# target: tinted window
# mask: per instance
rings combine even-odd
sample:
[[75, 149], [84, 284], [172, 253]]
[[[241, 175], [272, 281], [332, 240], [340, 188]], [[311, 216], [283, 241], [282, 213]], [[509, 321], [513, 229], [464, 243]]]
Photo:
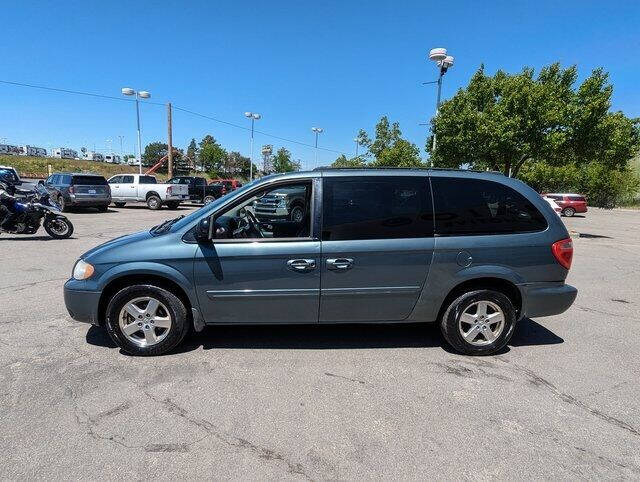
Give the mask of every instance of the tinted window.
[[546, 197], [548, 197], [556, 201], [561, 201], [563, 200], [563, 196], [557, 195], [549, 195]]
[[121, 177], [121, 181], [120, 182], [124, 184], [134, 183], [134, 177], [130, 175], [126, 175]]
[[572, 201], [580, 201], [584, 202], [585, 200], [583, 196], [568, 196], [568, 199]]
[[433, 235], [433, 223], [428, 178], [403, 176], [383, 177], [345, 177], [325, 178], [323, 186], [323, 217], [322, 240], [342, 240], [412, 238], [429, 237]]
[[122, 182], [122, 176], [115, 176], [109, 180], [109, 183], [118, 184]]
[[71, 176], [69, 175], [63, 175], [61, 176], [62, 180], [60, 182], [61, 184], [66, 185], [70, 185], [71, 183]]
[[107, 183], [106, 179], [102, 177], [98, 176], [74, 176], [72, 180], [72, 185], [106, 185]]
[[547, 227], [546, 220], [530, 201], [511, 188], [496, 182], [473, 179], [435, 177], [431, 179], [433, 190], [436, 231], [438, 235], [482, 235], [540, 231]]
[[[156, 184], [157, 182], [156, 178], [152, 176], [140, 176], [139, 179], [139, 183], [142, 184]], [[133, 182], [133, 177], [132, 180], [131, 182]]]
[[203, 178], [196, 178], [195, 180], [195, 184], [198, 185], [202, 186], [206, 185], [206, 180]]

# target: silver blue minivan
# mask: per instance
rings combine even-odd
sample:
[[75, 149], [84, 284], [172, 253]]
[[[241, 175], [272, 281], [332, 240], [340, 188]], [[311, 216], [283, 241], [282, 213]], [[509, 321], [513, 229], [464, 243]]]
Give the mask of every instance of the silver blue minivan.
[[[72, 318], [104, 327], [123, 351], [138, 355], [159, 355], [174, 349], [191, 329], [199, 332], [208, 325], [235, 324], [305, 324], [437, 322], [446, 341], [457, 351], [471, 355], [495, 354], [509, 342], [519, 318], [556, 315], [570, 308], [578, 291], [565, 283], [574, 250], [565, 225], [543, 198], [522, 182], [495, 173], [448, 170], [362, 169], [328, 169], [270, 176], [257, 180], [184, 217], [172, 219], [145, 231], [117, 238], [87, 252], [77, 261], [64, 288], [65, 303]], [[271, 205], [286, 215], [265, 216], [264, 210]], [[294, 206], [303, 208], [293, 217]]]

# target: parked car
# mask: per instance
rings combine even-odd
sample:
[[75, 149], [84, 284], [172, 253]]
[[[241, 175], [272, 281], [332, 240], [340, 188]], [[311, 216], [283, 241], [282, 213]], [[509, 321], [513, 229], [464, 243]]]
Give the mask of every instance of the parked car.
[[577, 213], [587, 213], [587, 202], [584, 196], [578, 194], [566, 193], [544, 193], [543, 196], [553, 199], [561, 208], [563, 216], [571, 217]]
[[[519, 319], [559, 314], [571, 307], [578, 291], [565, 283], [574, 250], [566, 228], [547, 202], [523, 182], [496, 173], [446, 170], [324, 170], [266, 176], [183, 217], [168, 220], [151, 229], [112, 240], [81, 255], [64, 287], [65, 304], [73, 319], [105, 327], [111, 338], [127, 353], [155, 356], [176, 348], [193, 326], [197, 332], [211, 324], [301, 324], [437, 322], [447, 342], [459, 352], [472, 355], [496, 353], [508, 343]], [[255, 201], [287, 190], [304, 192], [306, 213], [302, 220], [263, 224], [252, 211]]]
[[175, 176], [167, 181], [168, 184], [177, 184], [186, 185], [188, 188], [189, 199], [194, 202], [207, 204], [217, 199], [223, 195], [223, 186], [217, 184], [207, 185], [206, 179], [200, 177], [190, 176]]
[[43, 183], [50, 196], [60, 207], [64, 213], [73, 207], [93, 207], [97, 208], [101, 211], [107, 211], [108, 207], [111, 202], [111, 191], [106, 179], [102, 176], [94, 174], [80, 173], [54, 173], [46, 179]]
[[551, 198], [544, 196], [543, 195], [543, 199], [551, 206], [554, 211], [559, 216], [561, 216], [562, 208]]
[[111, 187], [111, 194], [115, 207], [123, 207], [126, 203], [137, 202], [143, 202], [147, 204], [149, 208], [155, 210], [159, 209], [164, 205], [173, 210], [178, 208], [181, 202], [189, 199], [188, 188], [186, 185], [174, 184], [158, 184], [155, 176], [134, 174], [125, 174], [111, 177], [108, 182]]
[[218, 184], [224, 187], [223, 193], [225, 194], [235, 190], [243, 186], [240, 181], [233, 179], [215, 179], [210, 182], [210, 185]]
[[255, 215], [260, 222], [275, 222], [285, 220], [289, 220], [295, 222], [301, 223], [306, 213], [306, 190], [304, 186], [292, 186], [274, 190], [268, 193], [256, 200], [253, 206]]

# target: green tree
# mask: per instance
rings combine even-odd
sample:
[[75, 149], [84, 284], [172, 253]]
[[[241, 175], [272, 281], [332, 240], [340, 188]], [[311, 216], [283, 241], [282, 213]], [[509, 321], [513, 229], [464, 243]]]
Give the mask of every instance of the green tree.
[[331, 167], [336, 168], [362, 168], [366, 167], [366, 163], [363, 157], [359, 156], [348, 159], [343, 153], [332, 163]]
[[372, 166], [377, 167], [419, 167], [423, 166], [417, 146], [402, 138], [402, 134], [398, 122], [390, 124], [387, 117], [383, 116], [375, 127], [375, 136], [372, 141], [364, 130], [360, 130], [358, 136], [359, 144], [367, 148], [366, 157], [373, 156]]
[[[156, 164], [162, 158], [167, 155], [168, 150], [168, 146], [166, 143], [158, 142], [153, 142], [146, 146], [143, 154], [142, 161], [144, 166], [150, 167]], [[173, 148], [173, 153], [174, 167], [177, 172], [182, 172], [187, 170], [183, 158], [183, 151], [179, 149]], [[166, 162], [155, 172], [166, 173], [168, 169], [167, 162]]]
[[194, 165], [195, 167], [196, 158], [197, 160], [198, 149], [195, 138], [192, 138], [187, 148], [186, 155], [186, 156]]
[[632, 121], [619, 112], [610, 113], [612, 87], [608, 83], [608, 75], [601, 69], [597, 69], [576, 89], [577, 71], [575, 67], [563, 69], [556, 63], [542, 69], [536, 78], [533, 69], [525, 68], [519, 73], [511, 75], [501, 71], [492, 76], [485, 75], [483, 66], [473, 75], [468, 86], [440, 106], [438, 115], [432, 122], [432, 131], [437, 134], [435, 152], [432, 148], [432, 138], [426, 143], [434, 165], [445, 167], [459, 167], [468, 163], [474, 168], [497, 170], [516, 176], [526, 164], [544, 161], [555, 166], [573, 162], [583, 164], [598, 161], [614, 169], [622, 169], [637, 149], [637, 132]]
[[275, 173], [291, 172], [300, 170], [300, 163], [291, 159], [291, 153], [286, 148], [282, 147], [276, 153], [273, 158], [273, 169]]
[[225, 166], [224, 164], [227, 158], [227, 153], [214, 139], [214, 142], [203, 143], [199, 153], [199, 162], [203, 169], [205, 171], [209, 173], [211, 177], [219, 177], [225, 170]]

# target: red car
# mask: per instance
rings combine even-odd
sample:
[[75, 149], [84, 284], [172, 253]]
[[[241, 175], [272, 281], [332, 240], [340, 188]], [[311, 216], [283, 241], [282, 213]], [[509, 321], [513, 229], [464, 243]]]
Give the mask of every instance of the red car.
[[210, 185], [214, 184], [218, 184], [222, 185], [223, 189], [223, 194], [230, 192], [237, 189], [243, 185], [240, 181], [233, 179], [214, 179], [209, 183]]
[[562, 210], [562, 215], [570, 217], [577, 213], [587, 213], [587, 202], [584, 196], [578, 194], [566, 193], [545, 193], [544, 196], [552, 199], [559, 205]]

